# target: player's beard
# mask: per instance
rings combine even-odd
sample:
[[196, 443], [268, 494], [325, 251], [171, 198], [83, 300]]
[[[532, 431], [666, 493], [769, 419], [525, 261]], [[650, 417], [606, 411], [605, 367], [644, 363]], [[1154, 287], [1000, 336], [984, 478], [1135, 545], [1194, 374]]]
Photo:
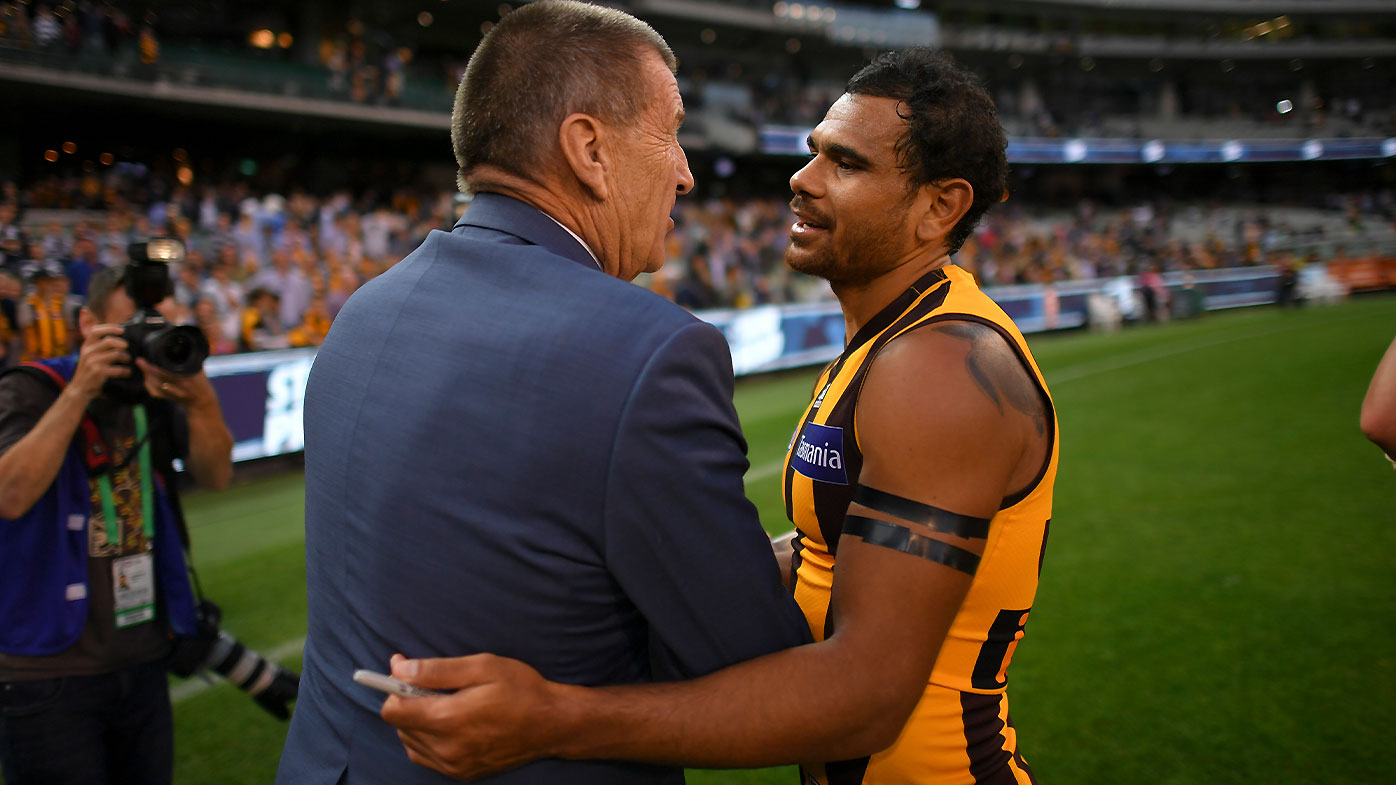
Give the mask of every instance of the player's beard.
[[907, 230], [905, 220], [910, 204], [908, 200], [884, 213], [881, 220], [850, 222], [839, 233], [834, 222], [824, 223], [825, 230], [817, 237], [806, 240], [792, 239], [785, 252], [785, 263], [794, 271], [823, 278], [834, 288], [864, 286], [893, 268], [900, 257]]

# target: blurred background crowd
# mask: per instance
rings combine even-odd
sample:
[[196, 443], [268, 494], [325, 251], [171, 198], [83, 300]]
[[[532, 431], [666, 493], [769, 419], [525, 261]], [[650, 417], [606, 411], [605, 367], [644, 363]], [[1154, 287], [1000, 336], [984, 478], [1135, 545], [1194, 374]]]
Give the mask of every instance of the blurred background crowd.
[[[318, 196], [301, 191], [257, 193], [245, 181], [198, 188], [106, 170], [106, 174], [40, 180], [27, 189], [7, 182], [0, 206], [0, 234], [5, 286], [0, 292], [7, 363], [71, 350], [76, 344], [76, 310], [96, 269], [127, 263], [127, 244], [155, 236], [174, 236], [185, 242], [188, 258], [171, 272], [176, 284], [167, 316], [203, 329], [215, 354], [320, 344], [336, 314], [355, 290], [411, 252], [432, 229], [449, 230], [469, 202], [453, 191], [398, 190], [381, 199], [344, 190]], [[955, 259], [987, 285], [1034, 284], [1168, 272], [1269, 264], [1295, 267], [1316, 259], [1319, 247], [1345, 254], [1339, 237], [1392, 234], [1396, 200], [1391, 190], [1331, 196], [1319, 207], [1255, 207], [1162, 201], [1109, 208], [1087, 199], [1068, 210], [1039, 210], [1007, 205], [989, 214]], [[742, 308], [765, 304], [815, 301], [833, 297], [824, 281], [790, 272], [782, 263], [791, 218], [786, 198], [707, 197], [681, 199], [674, 211], [676, 227], [667, 240], [668, 261], [662, 271], [639, 281], [689, 309]], [[35, 324], [45, 318], [62, 318], [67, 324], [65, 344], [44, 343]]]
[[[1013, 143], [1159, 139], [1159, 157], [1129, 162], [1014, 161], [1011, 198], [989, 215], [955, 259], [989, 287], [1129, 277], [1143, 291], [1161, 273], [1265, 265], [1291, 270], [1368, 254], [1374, 237], [1390, 246], [1396, 217], [1396, 92], [1392, 76], [1396, 15], [1311, 12], [1267, 17], [1224, 0], [1209, 14], [1178, 14], [1144, 2], [1149, 11], [1082, 12], [1072, 0], [994, 3], [940, 0], [930, 14], [914, 0], [843, 3], [635, 0], [627, 5], [654, 22], [676, 50], [688, 120], [681, 132], [699, 187], [678, 202], [664, 269], [638, 282], [693, 310], [828, 300], [827, 284], [789, 272], [781, 262], [790, 220], [787, 179], [799, 166], [804, 133], [840, 93], [842, 83], [873, 51], [932, 39], [984, 76]], [[449, 230], [469, 202], [456, 191], [447, 131], [452, 95], [470, 50], [510, 4], [467, 0], [426, 4], [153, 0], [0, 0], [0, 77], [10, 115], [26, 119], [0, 138], [0, 363], [72, 349], [77, 332], [73, 317], [94, 269], [126, 262], [126, 243], [157, 235], [178, 236], [189, 248], [166, 308], [172, 318], [203, 327], [216, 354], [318, 344], [350, 294], [405, 256], [433, 229]], [[1313, 145], [1315, 138], [1372, 142], [1353, 161], [1305, 146], [1306, 163], [1248, 163], [1236, 154], [1185, 165], [1161, 159], [1163, 147], [1196, 140]]]

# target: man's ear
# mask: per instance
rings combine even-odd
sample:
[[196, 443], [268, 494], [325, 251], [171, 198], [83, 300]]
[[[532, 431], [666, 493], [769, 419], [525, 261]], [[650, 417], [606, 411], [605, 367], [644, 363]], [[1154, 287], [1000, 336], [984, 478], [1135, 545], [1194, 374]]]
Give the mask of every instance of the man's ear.
[[943, 244], [954, 227], [971, 208], [974, 198], [973, 187], [965, 179], [953, 178], [922, 186], [922, 194], [918, 202], [922, 207], [916, 227], [916, 238], [923, 243], [937, 242]]
[[609, 197], [609, 193], [606, 175], [610, 162], [604, 143], [606, 129], [602, 123], [592, 116], [582, 113], [574, 113], [564, 118], [559, 128], [559, 144], [566, 167], [586, 191], [597, 200], [604, 201]]
[[81, 336], [85, 340], [93, 327], [101, 322], [92, 311], [88, 307], [83, 307], [79, 310], [78, 317], [78, 324]]

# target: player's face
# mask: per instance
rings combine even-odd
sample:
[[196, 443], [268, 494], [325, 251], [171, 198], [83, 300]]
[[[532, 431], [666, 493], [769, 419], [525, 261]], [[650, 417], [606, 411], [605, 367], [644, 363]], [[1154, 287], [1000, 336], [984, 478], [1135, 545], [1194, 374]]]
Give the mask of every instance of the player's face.
[[639, 273], [657, 271], [665, 261], [664, 238], [674, 225], [670, 217], [677, 195], [692, 190], [694, 183], [685, 154], [677, 140], [678, 128], [683, 119], [683, 106], [675, 78], [657, 53], [651, 53], [645, 62], [644, 70], [651, 100], [631, 127], [618, 129], [617, 192], [615, 196], [621, 224], [616, 255], [617, 277], [630, 281]]
[[896, 146], [906, 132], [906, 123], [897, 113], [895, 99], [845, 94], [837, 100], [808, 138], [812, 159], [789, 180], [794, 196], [790, 205], [796, 216], [785, 257], [787, 265], [797, 271], [822, 277], [837, 285], [863, 285], [914, 257], [916, 248], [914, 228], [909, 221], [909, 212], [916, 195], [898, 166]]

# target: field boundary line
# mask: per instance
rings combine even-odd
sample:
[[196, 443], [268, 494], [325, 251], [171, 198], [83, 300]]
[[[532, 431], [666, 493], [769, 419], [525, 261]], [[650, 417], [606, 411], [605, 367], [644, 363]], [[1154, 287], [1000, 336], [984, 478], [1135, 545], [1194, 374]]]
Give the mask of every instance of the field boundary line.
[[[1302, 324], [1290, 324], [1273, 328], [1236, 331], [1223, 337], [1196, 341], [1180, 340], [1149, 349], [1128, 353], [1104, 360], [1081, 363], [1053, 374], [1046, 374], [1050, 385], [1073, 382], [1085, 378], [1190, 352], [1241, 341], [1270, 336], [1324, 325]], [[1362, 313], [1344, 315], [1328, 320], [1324, 324], [1338, 323], [1371, 317], [1373, 314]]]
[[[193, 677], [170, 688], [171, 704], [177, 704], [203, 693], [211, 689], [232, 686], [227, 680], [217, 675], [205, 677]], [[261, 654], [266, 660], [278, 662], [286, 658], [300, 654], [303, 650], [306, 640], [303, 636], [278, 645]]]
[[[1316, 326], [1311, 324], [1295, 324], [1259, 330], [1237, 331], [1223, 337], [1197, 341], [1186, 339], [1169, 342], [1159, 346], [1116, 356], [1108, 359], [1083, 362], [1048, 375], [1049, 386], [1070, 383], [1102, 374], [1190, 352], [1250, 339], [1259, 338]], [[750, 468], [744, 478], [746, 482], [759, 482], [780, 473], [784, 465], [784, 457]], [[1330, 324], [1372, 317], [1371, 313], [1341, 315], [1324, 323]]]

